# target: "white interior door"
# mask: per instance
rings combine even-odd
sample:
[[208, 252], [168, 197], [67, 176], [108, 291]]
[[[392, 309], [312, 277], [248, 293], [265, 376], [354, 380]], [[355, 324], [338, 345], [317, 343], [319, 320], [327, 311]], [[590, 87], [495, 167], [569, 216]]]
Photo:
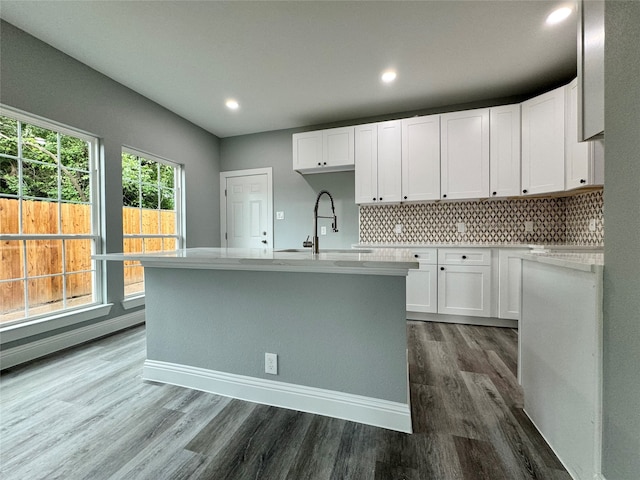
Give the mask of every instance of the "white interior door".
[[226, 228], [225, 234], [226, 246], [230, 248], [272, 248], [271, 199], [270, 177], [266, 172], [254, 174], [225, 176], [225, 222], [220, 225]]

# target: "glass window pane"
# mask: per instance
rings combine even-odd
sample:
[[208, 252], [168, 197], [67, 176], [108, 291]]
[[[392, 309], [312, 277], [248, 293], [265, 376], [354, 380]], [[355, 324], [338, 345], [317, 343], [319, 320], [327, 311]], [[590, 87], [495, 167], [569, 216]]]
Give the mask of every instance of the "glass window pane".
[[160, 197], [161, 201], [160, 208], [164, 210], [175, 210], [175, 190], [171, 189], [161, 189], [160, 193]]
[[58, 233], [58, 210], [59, 204], [55, 202], [40, 201], [22, 200], [22, 228], [24, 234], [54, 234]]
[[58, 169], [56, 164], [46, 164], [35, 162], [23, 161], [22, 165], [23, 181], [23, 195], [29, 197], [45, 198], [58, 200]]
[[62, 165], [74, 169], [88, 171], [90, 170], [89, 165], [89, 145], [86, 141], [73, 137], [62, 134], [60, 136], [60, 141], [61, 147], [60, 154]]
[[24, 281], [20, 280], [16, 281], [4, 282], [0, 283], [0, 324], [23, 318], [25, 316]]
[[87, 271], [92, 269], [92, 262], [91, 258], [92, 250], [92, 240], [88, 239], [81, 239], [77, 240], [64, 240], [65, 254], [65, 272], [72, 272]]
[[134, 294], [144, 292], [144, 270], [142, 266], [140, 266], [139, 262], [125, 262], [124, 274], [125, 296]]
[[61, 169], [61, 200], [87, 203], [91, 201], [90, 180], [89, 172], [67, 169]]
[[58, 164], [58, 158], [57, 133], [47, 129], [24, 123], [22, 125], [22, 157], [49, 163]]
[[160, 211], [161, 219], [161, 233], [166, 234], [176, 234], [176, 219], [177, 215], [175, 211]]
[[144, 247], [144, 251], [145, 253], [162, 251], [162, 238], [145, 238], [143, 243]]
[[147, 159], [140, 157], [140, 179], [141, 183], [147, 183], [155, 185], [158, 185], [158, 172], [159, 166], [157, 162]]
[[163, 241], [163, 250], [166, 251], [172, 251], [177, 249], [177, 240], [174, 238], [164, 238]]
[[0, 154], [5, 154], [14, 156], [18, 156], [17, 137], [17, 120], [12, 119], [4, 116], [0, 116]]
[[159, 224], [159, 216], [160, 212], [158, 210], [142, 209], [142, 234], [156, 234], [160, 233]]
[[19, 199], [0, 198], [0, 234], [15, 234], [19, 233]]
[[69, 234], [90, 234], [92, 230], [91, 221], [91, 205], [79, 204], [62, 203], [60, 206], [61, 216], [61, 225], [62, 233]]
[[28, 294], [29, 316], [38, 315], [65, 308], [62, 301], [63, 297], [62, 276], [53, 276], [49, 277], [44, 277], [28, 280]]
[[142, 193], [142, 207], [148, 209], [157, 209], [159, 205], [159, 193], [157, 185], [143, 184], [141, 185]]
[[62, 240], [30, 240], [26, 242], [27, 264], [27, 273], [28, 277], [57, 274], [62, 272]]
[[72, 274], [65, 276], [66, 286], [66, 292], [67, 308], [76, 307], [82, 305], [88, 304], [93, 302], [93, 291], [92, 287], [93, 283], [93, 272], [84, 272], [82, 273]]
[[141, 234], [141, 223], [140, 218], [141, 214], [141, 210], [137, 208], [125, 207], [123, 209], [123, 234]]
[[15, 159], [11, 159], [4, 157], [0, 157], [0, 194], [9, 195], [19, 195], [19, 172], [18, 161]]
[[24, 257], [21, 241], [2, 241], [0, 244], [0, 258], [2, 267], [0, 270], [0, 280], [15, 279], [19, 279], [24, 277]]
[[142, 243], [143, 243], [141, 238], [123, 238], [123, 253], [142, 253]]
[[160, 164], [160, 183], [161, 187], [170, 188], [174, 188], [175, 176], [175, 168], [172, 166], [164, 164]]

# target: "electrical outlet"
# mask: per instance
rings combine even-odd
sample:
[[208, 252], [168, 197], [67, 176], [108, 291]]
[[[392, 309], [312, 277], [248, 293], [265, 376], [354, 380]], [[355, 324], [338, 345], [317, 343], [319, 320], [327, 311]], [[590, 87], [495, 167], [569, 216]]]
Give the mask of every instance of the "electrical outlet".
[[265, 353], [265, 373], [269, 374], [278, 375], [278, 363], [277, 354], [273, 353]]
[[525, 228], [525, 232], [533, 232], [534, 230], [534, 222], [532, 221], [525, 221], [524, 224]]
[[323, 235], [326, 235], [327, 231], [326, 226], [321, 226], [321, 233], [319, 234]]
[[596, 219], [590, 219], [588, 228], [590, 232], [595, 232], [597, 228]]
[[466, 231], [466, 225], [464, 222], [461, 222], [457, 223], [457, 232], [460, 233], [465, 233]]
[[403, 225], [401, 224], [396, 224], [395, 227], [395, 233], [398, 234], [402, 234], [403, 229]]
[[284, 211], [277, 211], [276, 214], [276, 219], [279, 220], [284, 220]]

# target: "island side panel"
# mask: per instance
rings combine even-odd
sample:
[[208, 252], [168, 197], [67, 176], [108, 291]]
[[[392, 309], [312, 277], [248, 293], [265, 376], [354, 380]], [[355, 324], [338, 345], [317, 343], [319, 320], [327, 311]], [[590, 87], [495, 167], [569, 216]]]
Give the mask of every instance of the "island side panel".
[[[394, 276], [157, 268], [146, 267], [145, 272], [147, 335], [147, 359], [342, 392], [407, 404], [405, 276]], [[269, 375], [264, 372], [264, 352], [277, 353], [279, 375]]]

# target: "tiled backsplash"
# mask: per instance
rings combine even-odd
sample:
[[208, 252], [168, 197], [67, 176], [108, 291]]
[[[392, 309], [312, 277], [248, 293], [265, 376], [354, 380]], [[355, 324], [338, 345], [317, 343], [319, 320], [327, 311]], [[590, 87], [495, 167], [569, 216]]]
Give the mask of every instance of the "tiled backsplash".
[[[574, 196], [561, 198], [543, 198], [442, 202], [380, 206], [360, 206], [360, 227], [359, 242], [364, 243], [417, 243], [487, 243], [491, 244], [528, 243], [598, 246], [603, 246], [603, 194], [602, 189]], [[525, 222], [533, 222], [533, 232], [525, 231]], [[465, 223], [466, 233], [458, 233], [458, 223]], [[395, 234], [395, 226], [402, 224], [403, 233]], [[595, 231], [590, 231], [589, 226], [591, 219], [595, 219]]]

